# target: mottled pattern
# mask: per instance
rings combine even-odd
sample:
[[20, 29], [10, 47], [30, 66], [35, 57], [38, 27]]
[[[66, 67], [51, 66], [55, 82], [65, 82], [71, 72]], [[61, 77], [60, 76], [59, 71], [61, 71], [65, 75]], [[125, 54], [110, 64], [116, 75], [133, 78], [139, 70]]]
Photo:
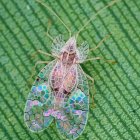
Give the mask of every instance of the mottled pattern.
[[57, 119], [57, 127], [60, 132], [67, 138], [71, 139], [75, 139], [81, 134], [84, 129], [87, 122], [88, 112], [88, 107], [89, 103], [88, 96], [84, 96], [86, 95], [79, 89], [77, 89], [70, 97], [68, 100], [68, 101], [62, 111], [62, 113], [65, 117], [65, 120]]
[[74, 87], [76, 83], [77, 79], [76, 80], [77, 76], [76, 78], [77, 72], [77, 65], [73, 65], [72, 67], [68, 68], [66, 68], [59, 60], [54, 67], [53, 72], [52, 70], [51, 80], [51, 84], [54, 90], [57, 92], [60, 88], [61, 86], [61, 91], [63, 91], [70, 92]]
[[27, 125], [31, 131], [40, 131], [47, 127], [52, 122], [53, 118], [52, 116], [46, 116], [45, 114], [49, 109], [53, 107], [53, 102], [54, 98], [52, 92], [51, 94], [51, 90], [49, 86], [48, 79], [49, 75], [48, 75], [51, 71], [53, 67], [56, 62], [54, 61], [52, 62], [42, 69], [33, 85], [29, 94], [28, 99], [26, 103], [25, 110], [24, 119]]
[[63, 39], [63, 37], [64, 36], [60, 35], [56, 37], [53, 42], [51, 50], [53, 52], [51, 53], [57, 56], [59, 56], [61, 53], [61, 51], [65, 43]]
[[77, 48], [78, 51], [79, 63], [85, 62], [83, 61], [87, 58], [89, 51], [89, 46], [87, 42], [86, 41], [82, 43], [80, 47]]
[[70, 96], [65, 104], [64, 108], [63, 108], [62, 112], [65, 117], [65, 119], [63, 120], [57, 119], [57, 127], [60, 132], [64, 134], [62, 135], [69, 139], [75, 139], [81, 134], [85, 127], [87, 122], [88, 117], [89, 103], [89, 97], [88, 84], [85, 76], [83, 72], [80, 67], [79, 65], [78, 67], [78, 85], [76, 89], [72, 92], [71, 96]]
[[49, 126], [53, 119], [54, 117], [56, 120], [56, 124], [59, 132], [60, 131], [63, 135], [63, 137], [65, 137], [69, 139], [74, 139], [78, 137], [81, 134], [85, 127], [87, 121], [88, 115], [88, 108], [89, 104], [88, 93], [88, 86], [86, 78], [80, 66], [78, 66], [78, 85], [72, 93], [69, 98], [66, 98], [63, 105], [62, 105], [60, 109], [56, 110], [54, 108], [54, 97], [50, 88], [48, 84], [48, 82], [44, 82], [44, 79], [47, 80], [46, 76], [43, 74], [47, 74], [45, 69], [51, 67], [51, 64], [50, 64], [46, 66], [46, 68], [39, 73], [39, 76], [35, 82], [35, 85], [32, 86], [31, 91], [28, 97], [25, 110], [25, 119], [26, 123], [30, 130], [35, 131], [40, 131]]
[[81, 134], [85, 127], [87, 122], [88, 117], [89, 105], [89, 92], [87, 80], [85, 75], [83, 71], [79, 65], [75, 63], [77, 58], [76, 57], [76, 51], [78, 51], [76, 47], [72, 47], [68, 48], [68, 42], [70, 42], [70, 45], [77, 44], [72, 40], [75, 38], [70, 38], [72, 42], [68, 41], [66, 44], [66, 49], [58, 50], [62, 53], [62, 57], [60, 57], [61, 61], [59, 60], [54, 60], [41, 70], [33, 85], [29, 94], [28, 99], [26, 103], [25, 112], [24, 118], [26, 123], [30, 130], [36, 132], [44, 130], [44, 128], [48, 127], [55, 118], [56, 122], [56, 126], [63, 137], [72, 140], [77, 138]]

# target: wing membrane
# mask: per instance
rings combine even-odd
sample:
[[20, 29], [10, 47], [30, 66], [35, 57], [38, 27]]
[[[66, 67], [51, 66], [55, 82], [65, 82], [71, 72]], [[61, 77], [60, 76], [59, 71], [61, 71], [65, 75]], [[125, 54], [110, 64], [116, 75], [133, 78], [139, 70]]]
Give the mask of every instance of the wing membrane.
[[37, 132], [35, 131], [40, 131], [49, 126], [50, 123], [52, 122], [53, 118], [49, 113], [53, 105], [53, 102], [54, 98], [51, 90], [49, 86], [49, 75], [52, 69], [56, 62], [57, 61], [52, 61], [52, 62], [45, 66], [38, 75], [38, 76], [34, 83], [28, 96], [28, 97], [25, 108], [24, 115], [24, 121], [25, 121], [28, 128], [32, 131]]
[[55, 56], [59, 56], [62, 49], [65, 43], [63, 39], [63, 37], [64, 36], [61, 35], [57, 36], [54, 40], [52, 46], [52, 50], [51, 48], [52, 52], [52, 54], [57, 55]]
[[89, 94], [88, 85], [86, 77], [83, 72], [80, 66], [78, 66], [78, 75], [77, 80], [78, 84], [76, 89], [72, 92], [70, 97], [66, 99], [64, 103], [64, 106], [61, 111], [60, 109], [61, 116], [63, 116], [63, 118], [61, 119], [56, 119], [56, 125], [58, 129], [63, 135], [65, 138], [72, 139], [76, 139], [83, 131], [86, 125], [88, 117], [89, 103]]
[[79, 53], [79, 59], [80, 63], [84, 62], [87, 57], [87, 56], [89, 52], [89, 46], [87, 42], [86, 41], [82, 43], [80, 47], [77, 48]]

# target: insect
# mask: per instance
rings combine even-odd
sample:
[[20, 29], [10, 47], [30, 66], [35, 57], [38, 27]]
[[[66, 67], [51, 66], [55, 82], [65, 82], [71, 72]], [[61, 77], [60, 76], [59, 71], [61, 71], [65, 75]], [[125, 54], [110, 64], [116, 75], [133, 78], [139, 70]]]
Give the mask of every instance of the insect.
[[[110, 3], [101, 10], [97, 12], [95, 16], [85, 23], [85, 24], [79, 31], [76, 35], [71, 37], [71, 33], [67, 26], [64, 23], [50, 7], [39, 0], [36, 0], [46, 7], [56, 16], [69, 31], [70, 37], [66, 42], [64, 41], [61, 35], [60, 35], [53, 40], [52, 50], [52, 55], [55, 59], [46, 65], [39, 73], [32, 87], [27, 99], [24, 114], [24, 119], [28, 128], [34, 132], [39, 132], [45, 129], [51, 124], [54, 119], [56, 120], [56, 126], [63, 137], [72, 140], [78, 138], [82, 133], [87, 123], [89, 108], [89, 90], [87, 78], [93, 79], [84, 72], [79, 64], [89, 60], [94, 60], [99, 59], [99, 57], [90, 59], [86, 59], [89, 51], [89, 46], [86, 41], [81, 44], [80, 47], [77, 47], [77, 42], [76, 42], [78, 34], [89, 24], [91, 20], [93, 20], [96, 16], [98, 14], [103, 10], [117, 2], [115, 0]], [[106, 37], [98, 44], [100, 45], [107, 37]], [[43, 53], [50, 56], [50, 54], [42, 52]], [[99, 47], [97, 46], [95, 49]]]

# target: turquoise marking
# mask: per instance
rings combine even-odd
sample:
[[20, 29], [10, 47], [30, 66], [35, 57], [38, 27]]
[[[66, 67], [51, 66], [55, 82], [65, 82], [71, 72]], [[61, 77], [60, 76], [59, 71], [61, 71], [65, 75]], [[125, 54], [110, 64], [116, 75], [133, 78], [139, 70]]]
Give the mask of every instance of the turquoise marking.
[[80, 96], [83, 97], [83, 93], [80, 93]]
[[47, 90], [47, 86], [45, 85], [43, 85], [43, 90]]
[[49, 98], [49, 95], [47, 94], [46, 93], [44, 97], [47, 99]]
[[70, 104], [73, 104], [75, 102], [72, 100], [70, 100]]
[[48, 94], [50, 92], [48, 90], [44, 90], [46, 91], [44, 92]]
[[39, 73], [39, 77], [42, 78], [44, 78], [44, 74], [43, 73]]
[[72, 99], [75, 100], [75, 97], [73, 95]]
[[39, 106], [43, 106], [43, 105], [40, 101], [38, 104]]

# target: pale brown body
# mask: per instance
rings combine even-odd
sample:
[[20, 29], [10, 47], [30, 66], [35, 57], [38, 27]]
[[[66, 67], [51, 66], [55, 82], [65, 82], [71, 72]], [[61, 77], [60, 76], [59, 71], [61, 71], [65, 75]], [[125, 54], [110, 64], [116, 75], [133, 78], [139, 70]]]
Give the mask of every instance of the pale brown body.
[[52, 84], [53, 91], [55, 91], [54, 95], [61, 100], [60, 98], [64, 98], [66, 96], [70, 94], [71, 90], [75, 87], [77, 79], [77, 66], [76, 62], [78, 59], [76, 49], [76, 41], [74, 37], [72, 38], [70, 38], [66, 43], [62, 52], [61, 53], [60, 57], [57, 62], [52, 71], [51, 78], [50, 76], [51, 82], [51, 86]]

